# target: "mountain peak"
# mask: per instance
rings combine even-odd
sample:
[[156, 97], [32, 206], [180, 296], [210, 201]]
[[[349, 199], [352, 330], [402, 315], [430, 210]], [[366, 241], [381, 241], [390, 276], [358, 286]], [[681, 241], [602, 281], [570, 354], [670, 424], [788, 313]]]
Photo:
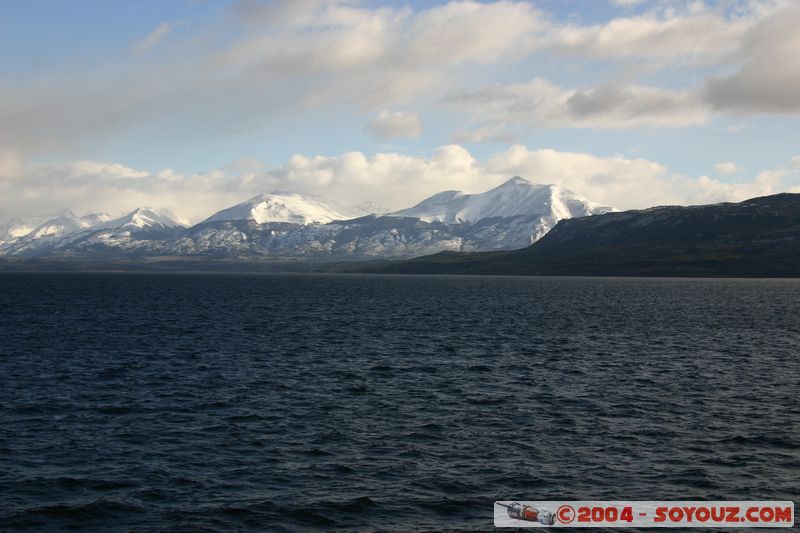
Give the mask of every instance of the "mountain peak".
[[575, 193], [557, 185], [549, 183], [547, 184], [535, 183], [519, 176], [514, 176], [496, 187], [494, 188], [498, 190], [513, 188], [531, 188], [541, 190], [546, 190], [554, 193], [559, 192], [570, 195], [575, 196]]
[[103, 229], [120, 228], [129, 228], [133, 227], [141, 229], [162, 227], [167, 228], [182, 227], [182, 224], [169, 215], [149, 207], [138, 207], [129, 213], [118, 218], [106, 221], [103, 225]]
[[442, 222], [446, 224], [467, 224], [489, 219], [497, 219], [517, 217], [517, 220], [530, 219], [530, 242], [534, 242], [543, 236], [561, 219], [585, 216], [609, 211], [612, 209], [597, 205], [583, 199], [567, 190], [551, 184], [545, 185], [535, 184], [519, 176], [515, 176], [498, 186], [485, 192], [477, 194], [467, 194], [455, 191], [448, 191], [434, 195], [411, 208], [392, 213], [391, 216], [414, 217], [427, 222]]
[[215, 222], [245, 220], [250, 220], [260, 224], [274, 222], [291, 223], [304, 225], [326, 223], [336, 220], [342, 220], [352, 218], [342, 207], [332, 202], [326, 202], [313, 196], [281, 191], [277, 191], [267, 194], [259, 194], [249, 200], [219, 212], [206, 219], [205, 222]]
[[519, 176], [515, 176], [501, 184], [501, 187], [505, 186], [534, 185], [534, 184], [527, 180]]
[[584, 200], [568, 190], [550, 184], [546, 185], [535, 184], [519, 176], [515, 176], [496, 187], [485, 192], [476, 194], [467, 194], [457, 191], [446, 191], [432, 196], [413, 207], [392, 214], [396, 216], [416, 217], [429, 222], [436, 221], [447, 223], [471, 223], [488, 218], [526, 216], [539, 216], [551, 218], [555, 221], [565, 218], [588, 215], [609, 210]]

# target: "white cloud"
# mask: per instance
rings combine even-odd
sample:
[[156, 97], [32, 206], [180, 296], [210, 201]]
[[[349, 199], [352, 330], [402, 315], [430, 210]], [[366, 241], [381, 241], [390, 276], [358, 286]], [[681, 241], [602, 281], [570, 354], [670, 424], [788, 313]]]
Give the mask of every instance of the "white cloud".
[[23, 164], [23, 160], [19, 151], [12, 148], [0, 148], [0, 180], [7, 179], [18, 178], [22, 174], [24, 166]]
[[470, 91], [457, 91], [448, 95], [443, 101], [470, 111], [478, 118], [495, 125], [520, 123], [540, 127], [607, 127], [614, 128], [637, 127], [671, 127], [701, 124], [707, 120], [708, 114], [701, 95], [693, 91], [680, 91], [641, 86], [606, 86], [589, 89], [568, 89], [560, 87], [547, 80], [537, 78], [527, 83], [490, 86]]
[[142, 40], [135, 44], [134, 48], [137, 53], [144, 53], [158, 46], [167, 36], [173, 29], [174, 25], [168, 22], [163, 22], [154, 29]]
[[517, 123], [540, 127], [657, 128], [705, 124], [716, 112], [751, 113], [800, 113], [800, 39], [796, 30], [800, 23], [800, 5], [776, 1], [754, 2], [711, 7], [702, 2], [663, 3], [639, 16], [618, 18], [596, 25], [553, 25], [535, 38], [534, 49], [552, 51], [598, 62], [613, 61], [630, 67], [638, 62], [650, 62], [645, 72], [697, 68], [730, 70], [731, 65], [742, 64], [742, 68], [733, 74], [709, 77], [684, 89], [668, 88], [632, 83], [626, 75], [620, 80], [585, 88], [564, 88], [540, 77], [528, 82], [489, 86], [477, 89], [451, 91], [444, 101], [463, 105], [493, 127]]
[[439, 64], [458, 63], [466, 61], [491, 62], [524, 55], [533, 44], [532, 37], [545, 28], [545, 21], [529, 2], [503, 1], [491, 3], [483, 3], [472, 1], [448, 2], [421, 12], [404, 32], [405, 36], [395, 51], [405, 53], [409, 61]]
[[[425, 8], [378, 6], [353, 0], [245, 0], [235, 3], [215, 31], [195, 25], [184, 39], [161, 54], [141, 54], [104, 64], [0, 82], [0, 145], [26, 154], [74, 148], [84, 142], [119, 132], [155, 117], [167, 124], [180, 124], [187, 118], [209, 131], [254, 133], [254, 125], [268, 124], [270, 115], [322, 106], [350, 107], [373, 116], [380, 109], [418, 105], [418, 100], [433, 101], [446, 94], [489, 99], [492, 112], [490, 123], [473, 124], [472, 134], [511, 122], [551, 127], [657, 127], [703, 124], [713, 112], [794, 112], [800, 109], [800, 75], [796, 34], [798, 5], [781, 8], [782, 2], [752, 0], [710, 7], [701, 2], [659, 2], [640, 15], [619, 17], [597, 24], [560, 23], [526, 1], [453, 1]], [[487, 79], [495, 73], [484, 67], [512, 65], [525, 58], [525, 76], [536, 75], [539, 59], [559, 54], [581, 60], [564, 64], [571, 69], [581, 68], [580, 61], [677, 72], [700, 65], [718, 75], [703, 84], [708, 72], [677, 78], [694, 87], [685, 89], [658, 87], [625, 79], [581, 87], [564, 87], [535, 78], [533, 82], [481, 89], [457, 90], [468, 74], [480, 73], [474, 80]], [[142, 53], [155, 48], [171, 35], [175, 24], [164, 22], [132, 47]], [[454, 138], [467, 141], [471, 134], [463, 129]], [[508, 132], [498, 131], [494, 135], [508, 137]]]
[[751, 181], [738, 183], [726, 183], [704, 176], [694, 178], [678, 174], [669, 173], [668, 168], [655, 162], [643, 159], [628, 159], [621, 156], [600, 157], [585, 153], [562, 152], [551, 150], [530, 150], [522, 146], [515, 146], [489, 159], [485, 168], [492, 174], [524, 176], [535, 182], [552, 182], [569, 188], [592, 200], [623, 209], [638, 208], [669, 204], [699, 204], [726, 201], [740, 201], [751, 197], [775, 193], [788, 187], [787, 177], [799, 175], [797, 169], [783, 168], [762, 172]]
[[263, 15], [270, 19], [279, 13], [288, 18], [288, 28], [267, 25], [267, 30], [249, 35], [212, 57], [211, 62], [216, 67], [234, 71], [260, 83], [277, 74], [285, 80], [323, 76], [324, 83], [317, 82], [309, 97], [316, 101], [343, 98], [372, 107], [401, 101], [448, 82], [448, 73], [460, 65], [506, 61], [511, 57], [519, 57], [530, 49], [528, 41], [532, 33], [543, 24], [541, 16], [529, 3], [508, 1], [485, 3], [468, 0], [442, 4], [418, 11], [407, 8], [380, 7], [372, 9], [340, 2], [307, 1], [308, 9], [299, 9], [286, 2], [274, 4], [248, 4], [249, 19]]
[[750, 181], [735, 183], [722, 182], [703, 175], [692, 182], [696, 185], [696, 190], [691, 191], [689, 203], [698, 204], [704, 204], [725, 201], [740, 201], [745, 199], [773, 194], [791, 189], [791, 182], [797, 182], [797, 172], [789, 167], [781, 167], [776, 169], [762, 171]]
[[714, 165], [714, 169], [717, 174], [734, 174], [742, 170], [733, 162], [721, 162]]
[[630, 7], [642, 4], [645, 0], [612, 0], [612, 4], [622, 7]]
[[367, 126], [368, 130], [377, 138], [382, 139], [414, 138], [419, 137], [422, 133], [422, 125], [419, 116], [416, 112], [401, 112], [403, 111], [392, 112], [385, 110], [380, 112], [378, 116], [371, 120]]
[[[7, 84], [0, 78], [0, 146], [9, 146], [28, 154], [74, 148], [81, 143], [126, 130], [155, 117], [163, 124], [180, 124], [188, 121], [212, 131], [250, 131], [246, 125], [267, 123], [270, 115], [325, 106], [350, 107], [371, 113], [424, 94], [441, 93], [453, 85], [461, 69], [480, 64], [501, 63], [528, 52], [531, 35], [544, 23], [541, 15], [529, 2], [509, 1], [486, 3], [469, 0], [453, 2], [415, 11], [408, 7], [369, 7], [353, 2], [315, 0], [238, 3], [232, 8], [237, 15], [222, 17], [219, 30], [202, 33], [204, 28], [191, 27], [194, 33], [161, 54], [140, 54], [136, 57], [115, 58], [112, 62], [50, 72], [45, 76], [20, 76]], [[132, 47], [141, 52], [153, 49], [169, 35], [174, 26], [166, 21]]]
[[743, 39], [740, 54], [743, 65], [735, 74], [711, 77], [705, 85], [706, 97], [716, 110], [740, 113], [772, 113], [779, 114], [800, 113], [800, 31], [800, 5], [796, 3], [770, 14], [751, 29]]
[[396, 209], [412, 205], [432, 194], [451, 188], [480, 193], [518, 174], [536, 183], [554, 183], [573, 190], [591, 200], [619, 208], [641, 208], [657, 205], [736, 201], [789, 189], [800, 175], [800, 165], [791, 162], [784, 167], [762, 172], [749, 181], [726, 183], [704, 176], [694, 178], [671, 173], [666, 166], [649, 160], [542, 149], [533, 150], [517, 144], [480, 161], [459, 145], [446, 145], [427, 157], [416, 157], [394, 153], [367, 154], [352, 151], [335, 157], [294, 155], [283, 165], [265, 169], [259, 161], [237, 161], [224, 168], [186, 176], [168, 168], [153, 174], [118, 164], [83, 161], [28, 166], [21, 178], [0, 180], [0, 211], [6, 217], [70, 209], [78, 213], [104, 211], [116, 214], [141, 206], [169, 209], [177, 215], [195, 222], [254, 195], [279, 189], [319, 195], [350, 206], [368, 200]]
[[503, 131], [502, 127], [496, 126], [490, 127], [483, 127], [471, 130], [467, 129], [461, 129], [456, 131], [452, 136], [452, 141], [456, 143], [481, 142], [497, 142], [509, 144], [514, 142], [514, 135]]
[[585, 26], [570, 24], [554, 27], [542, 41], [540, 46], [583, 57], [601, 59], [636, 59], [703, 63], [729, 56], [738, 50], [744, 35], [758, 20], [758, 15], [750, 11], [741, 16], [729, 16], [717, 9], [706, 8], [703, 4], [691, 3], [687, 9], [677, 10], [678, 3], [665, 3], [667, 9], [655, 10], [632, 17], [620, 17], [600, 24]]
[[667, 8], [662, 14], [652, 11], [638, 17], [614, 19], [600, 26], [556, 26], [538, 45], [595, 60], [633, 61], [641, 59], [662, 61], [671, 68], [681, 67], [681, 62], [717, 62], [720, 67], [742, 64], [733, 74], [711, 76], [684, 89], [639, 85], [626, 80], [584, 88], [564, 88], [540, 77], [527, 82], [452, 91], [443, 101], [468, 110], [486, 125], [496, 128], [515, 123], [538, 127], [655, 128], [701, 125], [718, 113], [757, 114], [761, 113], [792, 114], [800, 113], [800, 37], [796, 29], [800, 24], [800, 4], [763, 3], [753, 2], [748, 10], [731, 14], [696, 2], [682, 12]]
[[516, 145], [503, 152], [494, 155], [486, 163], [487, 170], [494, 175], [508, 176], [519, 175], [537, 183], [554, 183], [572, 190], [594, 201], [620, 208], [644, 207], [657, 204], [676, 203], [681, 193], [675, 190], [666, 166], [643, 159], [628, 159], [621, 156], [599, 157], [588, 153], [564, 152], [547, 149], [532, 150], [520, 145]]
[[[676, 178], [660, 165], [642, 160], [540, 151], [523, 153], [516, 146], [482, 164], [461, 148], [450, 146], [427, 158], [355, 152], [335, 157], [296, 156], [276, 169], [231, 167], [193, 176], [163, 171], [151, 175], [122, 166], [89, 164], [24, 166], [25, 156], [74, 148], [157, 117], [161, 124], [185, 118], [222, 134], [251, 135], [274, 114], [327, 105], [364, 112], [363, 122], [382, 109], [406, 108], [447, 95], [443, 101], [470, 114], [453, 135], [454, 142], [513, 141], [513, 128], [653, 128], [703, 125], [716, 113], [800, 113], [800, 5], [750, 1], [708, 7], [702, 2], [659, 2], [645, 13], [588, 25], [559, 23], [524, 1], [456, 1], [422, 9], [378, 7], [356, 1], [289, 0], [264, 3], [252, 0], [235, 3], [232, 16], [220, 21], [221, 32], [200, 32], [163, 53], [127, 57], [113, 64], [55, 72], [47, 76], [0, 81], [0, 209], [36, 210], [39, 203], [64, 203], [53, 207], [121, 210], [141, 204], [166, 205], [190, 219], [271, 188], [295, 188], [328, 194], [339, 200], [374, 200], [398, 207], [447, 187], [481, 190], [513, 173], [549, 180], [553, 177], [594, 199], [622, 207], [707, 198], [732, 199], [771, 188], [769, 177], [736, 187], [707, 178]], [[635, 67], [612, 81], [562, 84], [535, 77], [530, 81], [483, 86], [480, 81], [501, 71], [504, 79], [513, 79], [511, 65], [527, 80], [537, 75], [540, 56], [564, 57], [565, 78], [577, 79], [585, 66], [595, 81], [611, 66]], [[423, 133], [417, 113], [381, 111], [367, 127], [378, 138], [416, 137]], [[139, 52], [151, 51], [171, 35], [174, 26], [166, 21], [133, 46]], [[635, 80], [643, 72], [676, 74], [677, 84], [661, 87]], [[468, 75], [477, 72], [475, 88], [459, 89]], [[508, 161], [521, 160], [517, 173]]]

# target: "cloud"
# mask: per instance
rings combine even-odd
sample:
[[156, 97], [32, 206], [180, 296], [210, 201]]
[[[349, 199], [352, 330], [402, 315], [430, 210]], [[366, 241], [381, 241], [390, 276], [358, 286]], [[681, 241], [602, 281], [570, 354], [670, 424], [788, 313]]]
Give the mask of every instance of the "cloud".
[[349, 2], [306, 1], [296, 5], [290, 2], [239, 4], [239, 11], [245, 8], [247, 20], [262, 20], [266, 30], [248, 34], [210, 59], [213, 66], [235, 71], [260, 84], [277, 73], [283, 79], [319, 77], [307, 96], [316, 102], [344, 98], [368, 108], [401, 101], [448, 82], [448, 72], [462, 65], [505, 61], [528, 50], [527, 38], [542, 25], [542, 17], [529, 3], [508, 1], [485, 3], [470, 0], [446, 3], [417, 11], [406, 8], [379, 7], [370, 9]]
[[739, 49], [743, 36], [758, 21], [759, 13], [749, 11], [743, 15], [730, 15], [719, 9], [708, 8], [701, 2], [689, 2], [687, 9], [680, 9], [680, 3], [666, 3], [666, 8], [657, 9], [632, 17], [619, 17], [600, 24], [583, 26], [572, 24], [553, 27], [541, 40], [540, 47], [586, 58], [671, 61], [704, 63], [732, 55]]
[[466, 129], [457, 130], [452, 136], [453, 143], [482, 142], [497, 142], [509, 144], [514, 143], [514, 135], [503, 131], [501, 127], [493, 126], [495, 127], [484, 127], [470, 130]]
[[154, 29], [143, 39], [135, 44], [134, 49], [137, 53], [145, 53], [159, 45], [173, 29], [174, 25], [168, 22], [163, 22]]
[[469, 111], [487, 127], [496, 129], [513, 124], [552, 128], [657, 128], [703, 125], [717, 113], [800, 113], [800, 40], [796, 31], [800, 24], [800, 6], [775, 2], [749, 2], [746, 7], [736, 3], [711, 8], [700, 2], [679, 3], [663, 3], [639, 16], [618, 18], [596, 25], [553, 25], [535, 40], [534, 49], [570, 55], [589, 60], [625, 62], [629, 67], [635, 61], [653, 62], [649, 70], [705, 67], [730, 69], [730, 65], [743, 64], [742, 68], [733, 74], [724, 76], [714, 75], [683, 89], [631, 83], [627, 78], [584, 88], [566, 88], [539, 77], [525, 83], [513, 83], [450, 91], [442, 101]]
[[[185, 38], [160, 54], [147, 54], [170, 36], [176, 24], [165, 21], [132, 46], [139, 54], [81, 68], [70, 68], [39, 75], [16, 75], [10, 83], [0, 76], [0, 145], [25, 155], [76, 149], [82, 144], [123, 132], [157, 117], [165, 126], [191, 123], [196, 130], [254, 135], [257, 124], [269, 124], [272, 115], [335, 106], [370, 116], [381, 110], [439, 101], [443, 94], [466, 105], [486, 98], [491, 110], [475, 110], [486, 120], [454, 136], [465, 142], [482, 130], [494, 129], [494, 137], [510, 135], [497, 127], [509, 124], [526, 124], [541, 127], [663, 127], [704, 124], [714, 112], [795, 112], [800, 78], [794, 34], [798, 6], [777, 9], [774, 2], [743, 1], [708, 8], [703, 2], [660, 2], [642, 14], [614, 18], [597, 24], [562, 23], [537, 9], [532, 2], [503, 0], [498, 2], [454, 1], [422, 8], [379, 6], [353, 0], [241, 0], [216, 22], [218, 29], [187, 25]], [[604, 66], [620, 63], [659, 71], [706, 65], [715, 76], [694, 72], [684, 81], [694, 87], [676, 88], [617, 79], [583, 87], [541, 80], [480, 88], [458, 89], [465, 79], [493, 79], [495, 66], [525, 65], [519, 72], [537, 72], [541, 59], [562, 56]]]
[[793, 4], [753, 2], [749, 10], [727, 14], [720, 9], [712, 10], [700, 3], [681, 13], [669, 8], [664, 14], [652, 11], [637, 17], [614, 19], [604, 24], [589, 26], [568, 25], [554, 28], [538, 45], [549, 49], [593, 59], [627, 61], [640, 59], [667, 61], [671, 69], [681, 65], [674, 61], [687, 61], [691, 63], [715, 62], [731, 71], [731, 65], [742, 64], [733, 74], [708, 76], [695, 85], [681, 89], [636, 84], [625, 80], [584, 88], [566, 88], [539, 77], [528, 82], [486, 86], [475, 89], [451, 91], [442, 101], [469, 111], [484, 124], [498, 129], [514, 123], [546, 128], [658, 128], [703, 125], [719, 113], [752, 114], [800, 114], [800, 37], [796, 30], [800, 25], [800, 5]]
[[674, 189], [666, 166], [644, 159], [628, 159], [621, 156], [599, 157], [592, 154], [576, 152], [565, 152], [548, 149], [532, 150], [520, 145], [515, 145], [489, 158], [486, 164], [487, 171], [494, 175], [508, 176], [519, 175], [536, 183], [553, 183], [570, 189], [593, 201], [620, 208], [644, 207], [664, 203], [677, 203], [681, 194]]
[[709, 118], [702, 96], [698, 92], [673, 90], [642, 86], [604, 86], [587, 89], [568, 89], [560, 87], [547, 80], [538, 78], [526, 83], [490, 86], [470, 91], [454, 91], [444, 98], [444, 102], [472, 112], [474, 116], [488, 123], [497, 125], [519, 123], [539, 127], [600, 127], [615, 128], [638, 127], [672, 127], [702, 124]]
[[[178, 43], [173, 22], [162, 23], [132, 47], [140, 53], [85, 67], [72, 65], [48, 73], [0, 75], [0, 178], [20, 174], [27, 156], [78, 151], [97, 139], [109, 138], [157, 119], [163, 127], [186, 128], [218, 135], [253, 136], [275, 116], [333, 106], [362, 114], [364, 123], [382, 109], [417, 108], [443, 101], [457, 111], [467, 110], [467, 120], [454, 113], [454, 142], [513, 141], [513, 128], [652, 128], [693, 126], [707, 123], [717, 113], [794, 113], [800, 110], [800, 52], [796, 30], [800, 6], [750, 0], [709, 7], [703, 2], [657, 2], [645, 12], [592, 24], [563, 23], [524, 1], [454, 1], [418, 9], [344, 0], [236, 1], [214, 27], [186, 24], [186, 38]], [[379, 138], [415, 137], [422, 134], [418, 115], [384, 111], [367, 128]], [[547, 80], [538, 75], [542, 63], [567, 57], [564, 79], [573, 79], [586, 68], [596, 82], [583, 84]], [[634, 78], [642, 73], [666, 73], [679, 82], [659, 87], [656, 74], [645, 83]], [[602, 82], [604, 74], [621, 64], [632, 71]], [[171, 36], [180, 46], [165, 47], [162, 54], [146, 54]], [[525, 72], [521, 82], [492, 85], [480, 80], [511, 79]], [[463, 89], [465, 78], [475, 85]]]
[[741, 54], [744, 66], [732, 75], [711, 77], [705, 84], [706, 97], [715, 110], [749, 114], [762, 113], [800, 113], [800, 34], [797, 30], [800, 25], [800, 5], [794, 4], [775, 12], [762, 20], [749, 31], [743, 40]]
[[740, 201], [751, 198], [773, 194], [789, 190], [791, 186], [787, 178], [792, 177], [795, 182], [798, 174], [785, 166], [777, 169], [764, 171], [755, 176], [751, 181], [739, 183], [730, 183], [718, 181], [704, 175], [694, 180], [690, 180], [686, 183], [691, 185], [696, 189], [689, 192], [689, 203], [696, 204], [705, 204], [726, 201]]
[[415, 11], [408, 7], [365, 7], [358, 3], [316, 0], [260, 2], [254, 0], [236, 3], [227, 17], [218, 20], [219, 28], [188, 26], [184, 40], [160, 54], [141, 54], [159, 45], [175, 27], [166, 21], [133, 46], [137, 57], [112, 58], [108, 63], [88, 63], [38, 75], [18, 74], [11, 81], [0, 76], [0, 146], [8, 146], [27, 154], [77, 149], [82, 143], [124, 132], [155, 117], [166, 126], [190, 123], [197, 129], [221, 132], [248, 131], [248, 125], [268, 123], [271, 116], [333, 105], [371, 114], [422, 95], [439, 93], [452, 86], [460, 71], [471, 66], [506, 62], [529, 52], [531, 35], [544, 24], [542, 15], [528, 2], [505, 1], [486, 3], [468, 0], [447, 3]]
[[752, 197], [776, 193], [789, 187], [788, 177], [797, 178], [800, 169], [794, 169], [789, 166], [760, 173], [750, 181], [735, 183], [726, 183], [704, 176], [694, 178], [669, 172], [666, 166], [644, 159], [628, 159], [621, 156], [599, 157], [591, 154], [548, 150], [531, 150], [523, 146], [514, 146], [503, 152], [495, 155], [487, 161], [486, 168], [489, 173], [499, 175], [520, 175], [539, 183], [554, 183], [569, 188], [591, 200], [623, 209], [638, 208], [670, 204], [700, 204], [727, 201], [739, 201]]
[[614, 5], [622, 7], [630, 7], [642, 4], [645, 0], [611, 0]]
[[790, 163], [783, 167], [762, 172], [749, 181], [726, 183], [704, 176], [694, 178], [671, 173], [666, 166], [646, 159], [631, 159], [619, 155], [601, 156], [587, 153], [537, 149], [514, 145], [483, 160], [476, 159], [470, 152], [458, 145], [445, 145], [426, 157], [415, 157], [401, 154], [349, 152], [336, 156], [309, 156], [297, 154], [278, 167], [266, 168], [261, 161], [236, 161], [222, 168], [189, 175], [166, 169], [156, 172], [138, 170], [121, 164], [81, 161], [27, 166], [22, 177], [0, 180], [0, 212], [7, 217], [53, 212], [66, 207], [78, 213], [104, 211], [117, 215], [142, 205], [168, 210], [195, 223], [215, 212], [258, 194], [278, 189], [318, 195], [351, 206], [368, 200], [395, 209], [410, 206], [435, 193], [449, 188], [481, 193], [517, 174], [539, 184], [553, 183], [573, 190], [591, 200], [619, 208], [642, 208], [656, 205], [736, 201], [790, 189], [800, 174], [800, 164]]
[[722, 162], [714, 165], [714, 169], [716, 173], [721, 174], [734, 174], [742, 170], [733, 162]]
[[392, 112], [384, 110], [376, 117], [370, 121], [367, 127], [371, 134], [380, 139], [416, 138], [422, 134], [422, 125], [419, 116], [416, 112], [401, 112], [403, 111]]
[[16, 178], [20, 177], [23, 171], [24, 165], [22, 157], [18, 150], [11, 148], [4, 148], [0, 147], [0, 180]]

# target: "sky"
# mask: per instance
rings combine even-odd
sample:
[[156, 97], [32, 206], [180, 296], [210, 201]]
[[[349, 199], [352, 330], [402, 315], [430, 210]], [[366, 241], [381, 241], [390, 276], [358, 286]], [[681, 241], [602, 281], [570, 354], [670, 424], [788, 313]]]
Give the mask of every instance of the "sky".
[[191, 223], [258, 194], [280, 190], [311, 194], [350, 206], [369, 200], [394, 210], [409, 206], [448, 188], [480, 193], [517, 174], [535, 183], [561, 185], [592, 201], [622, 209], [732, 201], [800, 188], [800, 2], [780, 0], [533, 0], [529, 1], [183, 0], [148, 2], [93, 0], [0, 0], [0, 219], [60, 211], [121, 213], [143, 206], [165, 209]]

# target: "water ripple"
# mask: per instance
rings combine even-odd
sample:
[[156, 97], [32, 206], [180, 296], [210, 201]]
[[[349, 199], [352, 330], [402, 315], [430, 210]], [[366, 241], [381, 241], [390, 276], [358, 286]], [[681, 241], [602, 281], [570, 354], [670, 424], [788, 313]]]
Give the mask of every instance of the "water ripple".
[[800, 365], [797, 349], [800, 344], [800, 285], [797, 281], [560, 279], [332, 276], [138, 275], [63, 275], [0, 275], [0, 529], [182, 531], [268, 530], [273, 531], [489, 531], [494, 499], [791, 499], [800, 493]]

